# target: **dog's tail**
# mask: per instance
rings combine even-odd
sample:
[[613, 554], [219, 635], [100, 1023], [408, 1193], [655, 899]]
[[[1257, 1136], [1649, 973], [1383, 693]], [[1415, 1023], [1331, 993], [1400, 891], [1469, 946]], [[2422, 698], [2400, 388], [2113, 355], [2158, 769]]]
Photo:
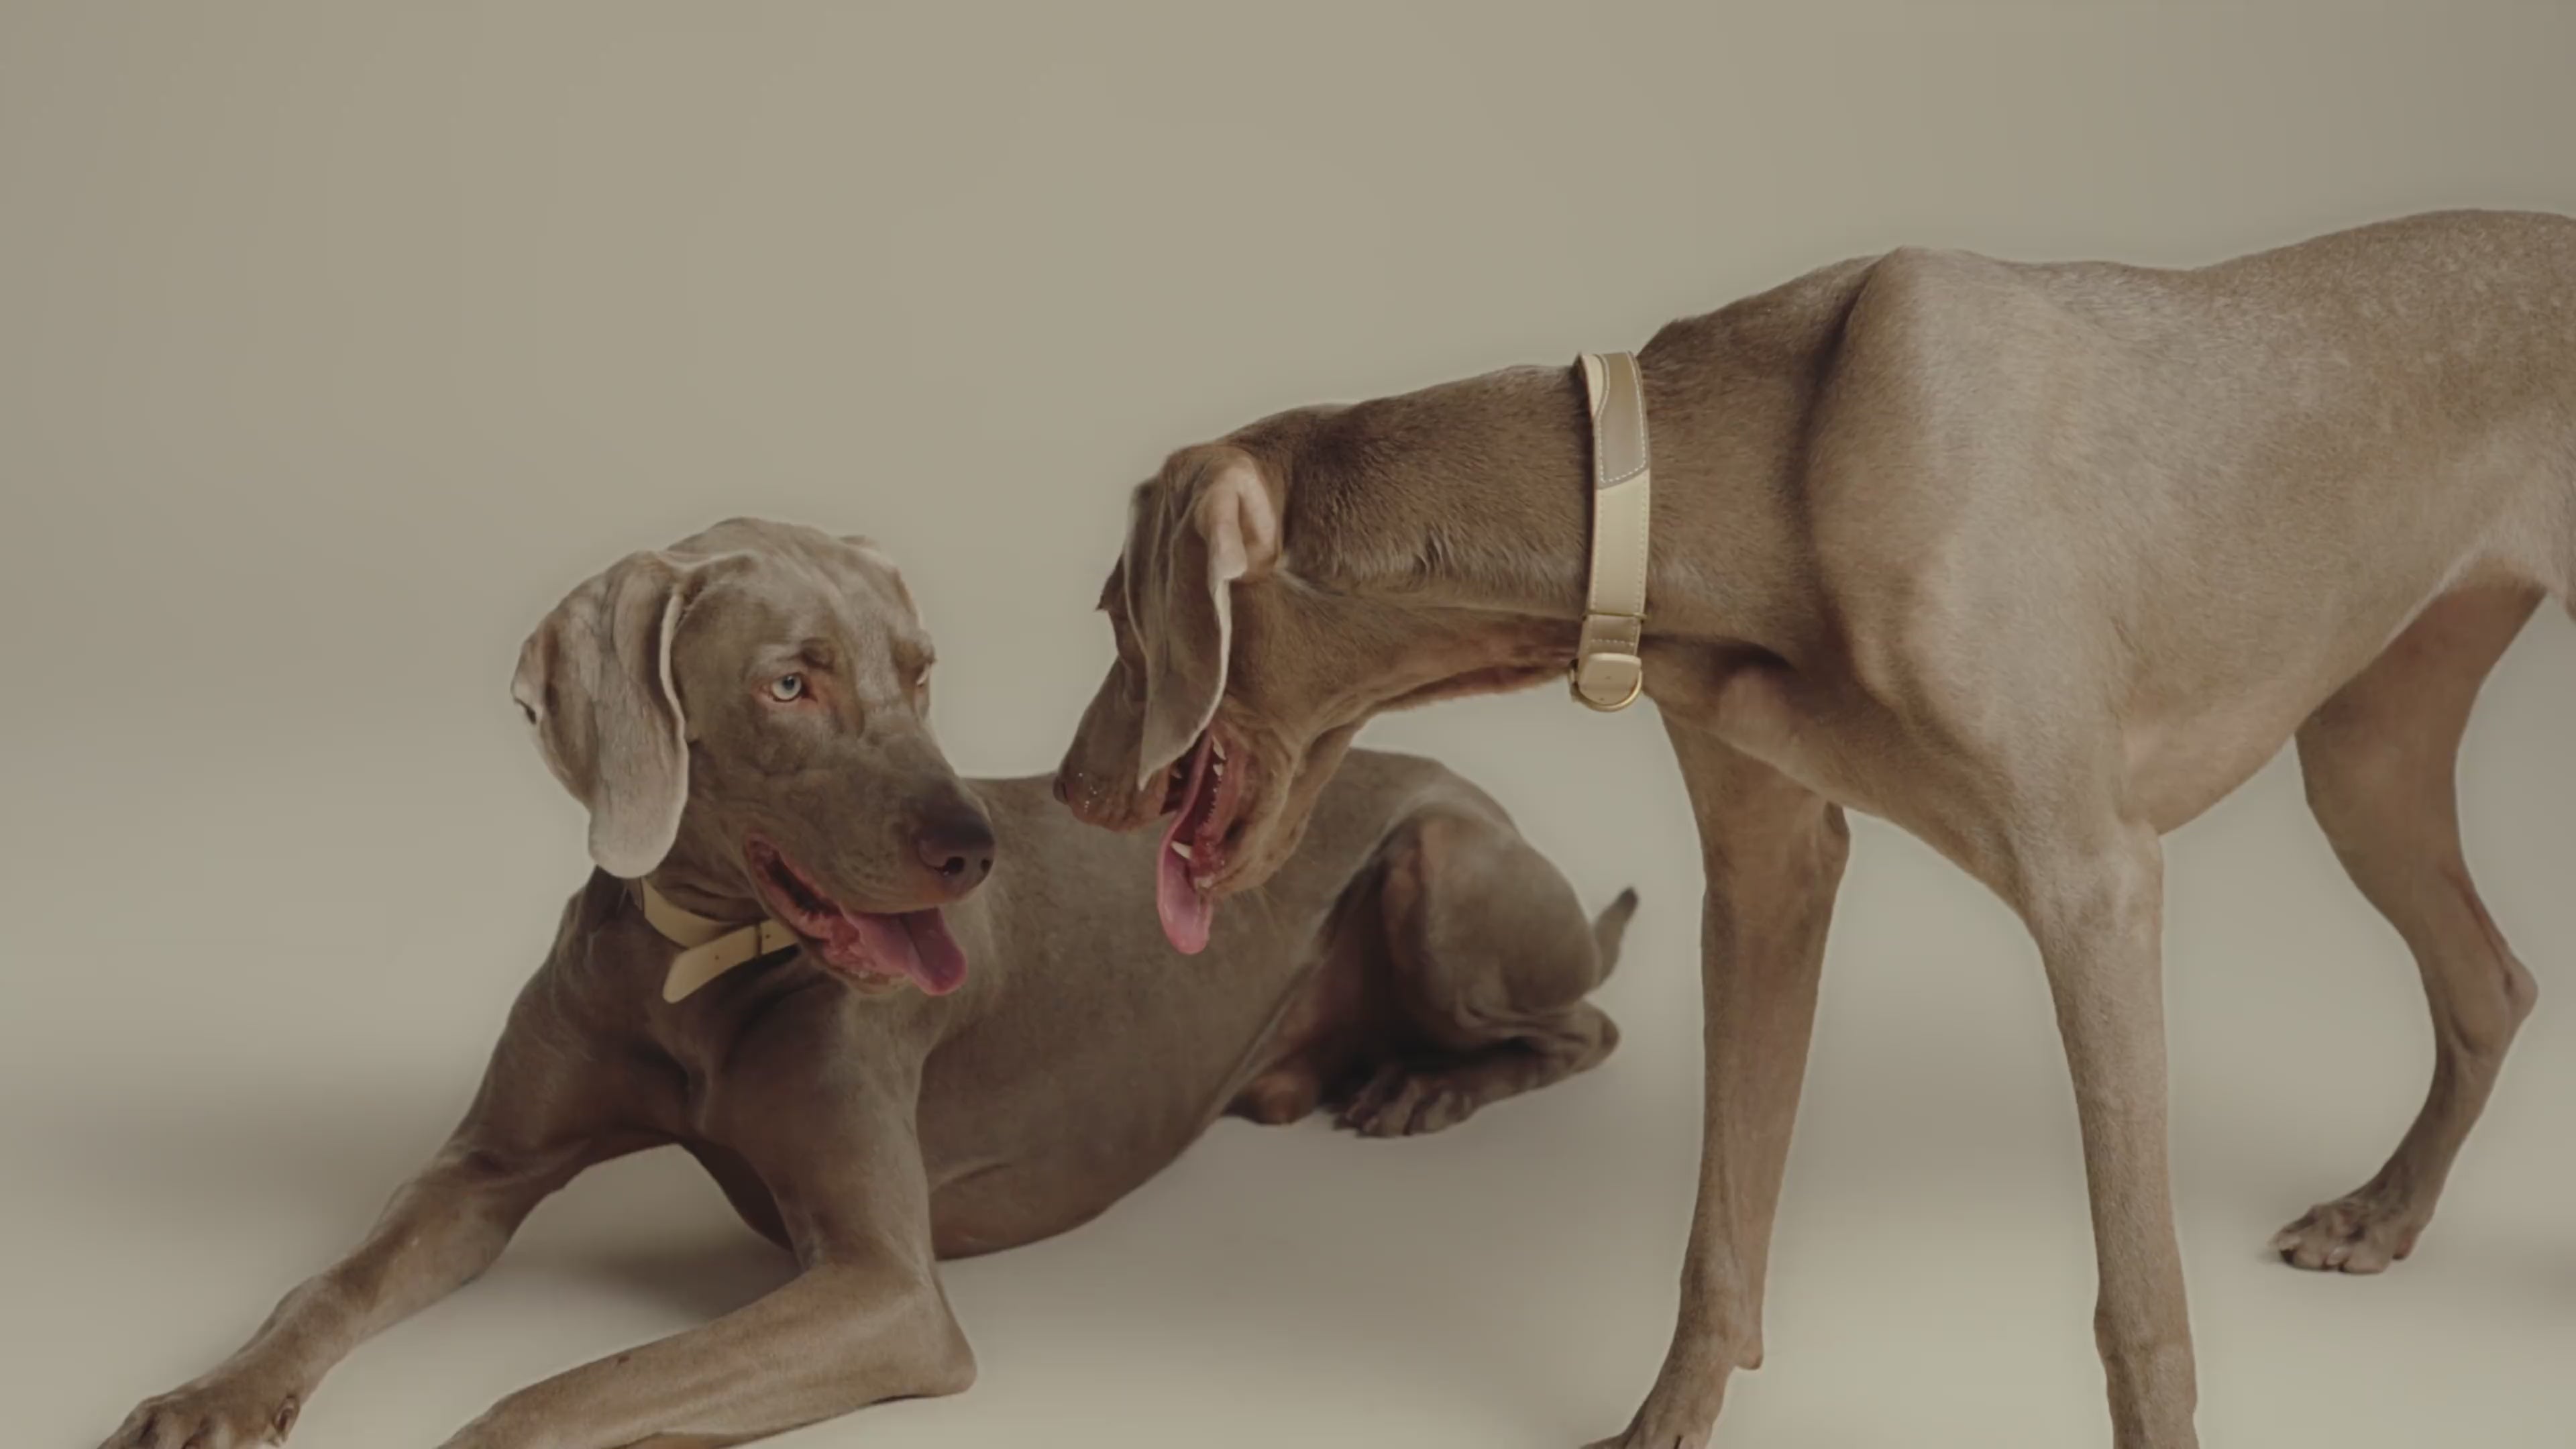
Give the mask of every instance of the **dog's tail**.
[[1639, 896], [1633, 888], [1623, 890], [1595, 919], [1592, 929], [1595, 942], [1599, 973], [1596, 985], [1609, 979], [1618, 961], [1624, 935], [1639, 905]]

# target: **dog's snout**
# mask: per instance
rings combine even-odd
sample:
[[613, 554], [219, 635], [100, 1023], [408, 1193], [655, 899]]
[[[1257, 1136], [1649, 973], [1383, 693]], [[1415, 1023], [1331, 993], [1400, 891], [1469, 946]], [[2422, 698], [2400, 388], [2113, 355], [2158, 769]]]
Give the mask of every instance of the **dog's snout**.
[[1078, 820], [1088, 825], [1122, 829], [1133, 823], [1126, 817], [1133, 812], [1131, 803], [1105, 787], [1097, 776], [1068, 765], [1055, 775], [1053, 785], [1054, 796]]
[[980, 815], [958, 814], [943, 816], [924, 824], [915, 834], [915, 844], [919, 857], [944, 890], [959, 896], [981, 884], [990, 872], [996, 852], [995, 838], [989, 825]]

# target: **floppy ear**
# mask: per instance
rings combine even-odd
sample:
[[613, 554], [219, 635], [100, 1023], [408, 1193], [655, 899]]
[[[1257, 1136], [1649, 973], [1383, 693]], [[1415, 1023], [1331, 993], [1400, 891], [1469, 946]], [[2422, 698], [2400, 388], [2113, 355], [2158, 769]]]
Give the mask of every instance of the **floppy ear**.
[[603, 870], [620, 878], [642, 878], [658, 866], [676, 839], [688, 789], [686, 726], [673, 682], [671, 654], [687, 570], [666, 554], [645, 552], [631, 555], [572, 591], [523, 644], [511, 694], [532, 724], [541, 753], [553, 774], [589, 810], [588, 853]]
[[1129, 616], [1137, 629], [1145, 662], [1146, 696], [1139, 755], [1139, 788], [1144, 788], [1192, 747], [1213, 718], [1225, 687], [1232, 634], [1232, 585], [1267, 574], [1278, 557], [1278, 513], [1255, 460], [1236, 449], [1214, 449], [1194, 464], [1139, 492], [1132, 509], [1129, 539], [1121, 570], [1129, 587]]

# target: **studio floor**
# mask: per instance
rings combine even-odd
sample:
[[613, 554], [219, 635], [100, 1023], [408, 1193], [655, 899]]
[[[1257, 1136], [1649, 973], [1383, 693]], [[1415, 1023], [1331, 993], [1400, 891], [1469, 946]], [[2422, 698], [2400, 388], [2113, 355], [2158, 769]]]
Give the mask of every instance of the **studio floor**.
[[[13, 756], [5, 884], [16, 992], [0, 1053], [0, 1254], [10, 1287], [0, 1307], [25, 1446], [86, 1449], [140, 1396], [191, 1377], [230, 1349], [285, 1287], [347, 1245], [462, 1103], [500, 1013], [578, 868], [573, 830], [495, 735], [483, 778], [382, 771], [374, 747], [243, 760], [218, 780], [88, 737]], [[1661, 1356], [1696, 1153], [1694, 890], [1684, 814], [1612, 856], [1577, 786], [1540, 777], [1515, 790], [1508, 759], [1568, 726], [1552, 694], [1392, 722], [1377, 737], [1448, 752], [1490, 780], [1595, 899], [1632, 877], [1648, 903], [1607, 1001], [1628, 1040], [1600, 1072], [1419, 1141], [1359, 1142], [1325, 1128], [1221, 1124], [1173, 1170], [1087, 1229], [947, 1271], [982, 1374], [965, 1397], [884, 1407], [798, 1434], [795, 1445], [1391, 1445], [1565, 1449], [1619, 1426]], [[2430, 1048], [2408, 960], [2347, 886], [2301, 808], [2287, 759], [2171, 844], [2170, 967], [2179, 1205], [2200, 1355], [2205, 1443], [2254, 1449], [2562, 1446], [2576, 1414], [2575, 1019], [2562, 998], [2576, 938], [2565, 721], [2576, 716], [2576, 633], [2554, 614], [2538, 622], [2493, 682], [2463, 782], [2475, 863], [2497, 915], [2543, 981], [2543, 1002], [2416, 1258], [2380, 1279], [2302, 1275], [2261, 1250], [2278, 1222], [2372, 1171], [2419, 1101]], [[2091, 1268], [2076, 1135], [2034, 956], [2007, 916], [1907, 838], [1865, 823], [1844, 896], [1772, 1276], [1768, 1364], [1732, 1390], [1722, 1442], [1778, 1449], [2073, 1447], [2107, 1442], [2090, 1339]], [[717, 1314], [780, 1282], [787, 1267], [676, 1153], [602, 1168], [543, 1208], [489, 1278], [362, 1349], [311, 1402], [295, 1439], [330, 1449], [426, 1449], [502, 1393], [556, 1369]], [[1583, 726], [1635, 733], [1644, 791], [1665, 773], [1643, 715]]]

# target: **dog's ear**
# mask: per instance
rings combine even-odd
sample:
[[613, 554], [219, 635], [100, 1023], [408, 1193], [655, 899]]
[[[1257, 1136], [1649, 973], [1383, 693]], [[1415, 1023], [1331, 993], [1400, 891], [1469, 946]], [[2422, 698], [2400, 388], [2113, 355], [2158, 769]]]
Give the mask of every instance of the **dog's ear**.
[[676, 839], [688, 791], [687, 730], [672, 673], [672, 647], [692, 569], [664, 553], [634, 553], [578, 587], [555, 608], [523, 644], [511, 694], [528, 719], [550, 772], [589, 810], [588, 853], [601, 868], [620, 878], [641, 878], [658, 866]]
[[1177, 456], [1158, 481], [1139, 491], [1132, 507], [1129, 537], [1120, 572], [1129, 589], [1128, 606], [1144, 654], [1146, 695], [1139, 759], [1139, 786], [1144, 789], [1193, 746], [1214, 716], [1225, 687], [1232, 639], [1232, 589], [1237, 583], [1262, 578], [1276, 566], [1280, 548], [1278, 509], [1257, 461], [1237, 448], [1213, 447]]

